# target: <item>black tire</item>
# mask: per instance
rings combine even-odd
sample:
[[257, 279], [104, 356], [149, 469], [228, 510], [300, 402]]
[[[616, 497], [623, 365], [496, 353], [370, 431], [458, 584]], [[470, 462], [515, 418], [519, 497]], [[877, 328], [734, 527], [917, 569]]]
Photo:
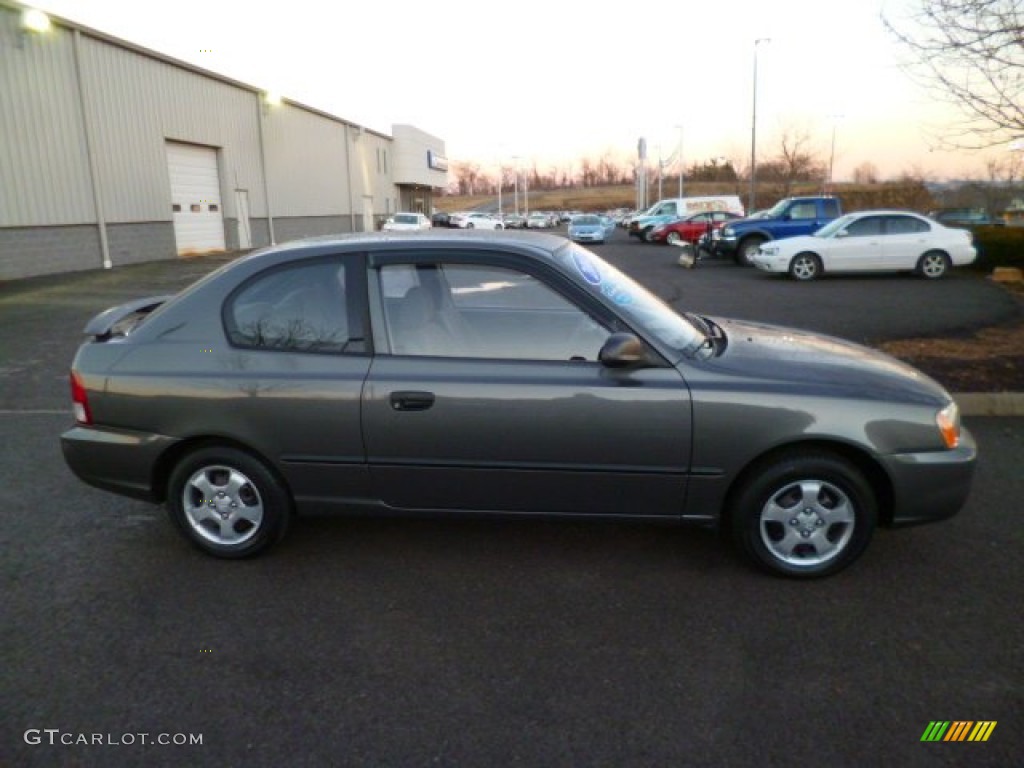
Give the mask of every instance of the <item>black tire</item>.
[[682, 241], [682, 236], [678, 232], [674, 231], [670, 231], [666, 236], [665, 243], [672, 245], [676, 245]]
[[654, 241], [653, 236], [653, 228], [655, 227], [651, 226], [644, 229], [642, 233], [641, 238], [644, 242], [650, 243]]
[[816, 254], [808, 252], [803, 252], [794, 256], [789, 265], [789, 274], [794, 280], [801, 281], [810, 281], [815, 279], [823, 273], [823, 267], [820, 259]]
[[745, 238], [738, 243], [735, 255], [735, 259], [738, 264], [742, 266], [753, 266], [752, 256], [767, 239], [763, 237], [751, 235]]
[[814, 578], [834, 574], [854, 562], [869, 544], [877, 522], [877, 503], [874, 492], [862, 473], [849, 461], [834, 454], [794, 450], [756, 466], [741, 480], [727, 510], [728, 524], [737, 547], [758, 566], [775, 574], [797, 578]]
[[208, 554], [222, 558], [235, 559], [256, 555], [281, 539], [287, 531], [292, 515], [292, 503], [287, 489], [272, 471], [261, 461], [246, 452], [227, 446], [207, 446], [188, 454], [177, 463], [169, 479], [167, 498], [168, 511], [176, 526], [190, 542]]
[[466, 225], [467, 230], [468, 229], [474, 229], [475, 227], [474, 223], [470, 222]]
[[945, 253], [940, 251], [928, 251], [919, 258], [916, 268], [916, 273], [927, 279], [938, 279], [946, 275], [951, 267], [949, 256]]

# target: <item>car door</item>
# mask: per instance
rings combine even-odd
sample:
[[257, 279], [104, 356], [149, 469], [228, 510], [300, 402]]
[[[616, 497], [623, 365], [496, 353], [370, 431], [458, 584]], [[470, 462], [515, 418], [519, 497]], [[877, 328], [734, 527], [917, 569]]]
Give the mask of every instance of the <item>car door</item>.
[[513, 513], [678, 515], [682, 508], [690, 456], [691, 424], [689, 391], [678, 372], [666, 363], [630, 370], [607, 368], [595, 359], [614, 324], [582, 291], [575, 295], [564, 277], [511, 265], [492, 253], [424, 261], [392, 254], [372, 262], [370, 295], [376, 353], [363, 395], [363, 429], [374, 492], [390, 507], [412, 510], [468, 510]]
[[884, 216], [884, 248], [882, 267], [892, 270], [911, 270], [915, 268], [920, 257], [928, 250], [931, 227], [926, 221], [914, 216], [898, 214]]
[[824, 267], [826, 271], [840, 271], [844, 272], [877, 270], [884, 266], [883, 221], [882, 216], [866, 216], [855, 220], [824, 242], [828, 244], [823, 246]]

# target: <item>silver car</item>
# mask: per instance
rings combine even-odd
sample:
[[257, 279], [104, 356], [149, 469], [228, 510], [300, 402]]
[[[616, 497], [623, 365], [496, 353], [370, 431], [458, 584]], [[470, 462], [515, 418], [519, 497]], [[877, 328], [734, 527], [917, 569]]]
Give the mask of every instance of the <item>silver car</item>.
[[87, 484], [167, 505], [173, 521], [191, 542], [211, 554], [232, 559], [258, 553], [283, 537], [296, 511], [417, 515], [543, 516], [567, 519], [657, 521], [723, 527], [753, 562], [775, 573], [805, 578], [835, 573], [862, 554], [876, 528], [941, 520], [958, 513], [969, 492], [977, 450], [949, 394], [918, 371], [861, 345], [796, 330], [676, 311], [585, 248], [550, 234], [433, 231], [411, 234], [370, 234], [305, 241], [259, 251], [224, 266], [175, 296], [146, 298], [106, 311], [90, 321], [70, 374], [76, 425], [61, 437], [66, 463]]

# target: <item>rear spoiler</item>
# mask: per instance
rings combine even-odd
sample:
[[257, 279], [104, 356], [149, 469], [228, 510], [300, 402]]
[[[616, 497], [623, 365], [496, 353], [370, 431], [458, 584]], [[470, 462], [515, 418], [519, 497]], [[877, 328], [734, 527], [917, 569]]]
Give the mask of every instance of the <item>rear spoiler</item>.
[[83, 333], [101, 340], [108, 338], [112, 335], [116, 325], [133, 315], [143, 315], [147, 314], [172, 298], [175, 294], [170, 294], [139, 299], [107, 309], [94, 317], [86, 324]]

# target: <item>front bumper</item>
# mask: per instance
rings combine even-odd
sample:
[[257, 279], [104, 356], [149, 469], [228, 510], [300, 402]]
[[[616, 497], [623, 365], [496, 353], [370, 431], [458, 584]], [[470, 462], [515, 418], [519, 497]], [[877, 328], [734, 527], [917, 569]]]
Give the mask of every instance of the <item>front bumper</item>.
[[895, 454], [882, 457], [881, 461], [892, 482], [894, 492], [891, 524], [895, 526], [907, 526], [939, 521], [955, 516], [967, 502], [977, 458], [977, 446], [971, 433], [963, 427], [959, 446], [953, 450], [921, 453]]
[[737, 247], [737, 241], [735, 237], [727, 239], [723, 237], [713, 237], [711, 250], [714, 255], [725, 255], [727, 256], [735, 254]]
[[179, 440], [162, 435], [110, 428], [79, 425], [61, 435], [61, 446], [65, 461], [74, 474], [89, 485], [118, 494], [149, 501], [160, 501], [164, 489], [156, 487], [156, 467], [160, 457]]
[[753, 256], [751, 261], [754, 266], [763, 271], [775, 273], [781, 273], [788, 272], [789, 264], [788, 266], [787, 258], [775, 255], [769, 255], [760, 252]]

